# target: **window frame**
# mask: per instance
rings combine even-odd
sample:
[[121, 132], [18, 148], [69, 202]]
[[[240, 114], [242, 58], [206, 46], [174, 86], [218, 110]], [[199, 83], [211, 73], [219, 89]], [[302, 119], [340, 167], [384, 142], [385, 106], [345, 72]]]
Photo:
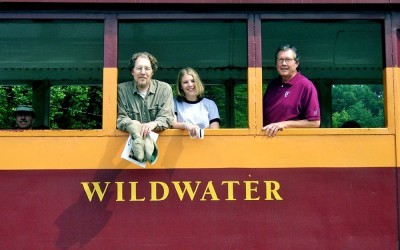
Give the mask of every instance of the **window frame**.
[[[393, 48], [392, 40], [387, 39], [391, 37], [391, 17], [389, 14], [379, 13], [370, 13], [366, 14], [354, 13], [343, 14], [333, 13], [320, 14], [314, 13], [278, 13], [263, 13], [259, 15], [260, 23], [265, 20], [292, 20], [299, 21], [303, 20], [307, 21], [314, 20], [335, 21], [342, 20], [368, 20], [379, 21], [383, 23], [382, 33], [383, 37], [382, 46], [384, 51], [383, 57], [384, 57], [382, 77], [384, 96], [384, 109], [385, 113], [384, 120], [387, 127], [379, 128], [303, 128], [287, 129], [284, 131], [280, 132], [280, 136], [317, 135], [355, 134], [360, 135], [395, 135], [395, 123], [394, 104], [393, 85], [394, 81], [389, 68], [388, 70], [387, 65], [393, 65], [393, 59], [390, 55], [392, 54]], [[258, 98], [263, 98], [259, 94]]]
[[[393, 93], [394, 89], [393, 73], [385, 65], [393, 65], [393, 58], [389, 56], [393, 50], [393, 45], [391, 29], [391, 14], [376, 13], [358, 14], [339, 14], [335, 13], [329, 14], [303, 13], [259, 13], [211, 14], [201, 13], [191, 14], [174, 13], [170, 14], [150, 13], [143, 14], [139, 13], [119, 13], [101, 13], [97, 14], [85, 13], [80, 14], [72, 13], [0, 13], [0, 19], [13, 20], [98, 20], [104, 22], [104, 56], [102, 89], [103, 87], [103, 114], [102, 129], [86, 130], [30, 130], [23, 133], [12, 130], [0, 130], [0, 137], [11, 136], [71, 136], [84, 137], [107, 136], [125, 136], [126, 133], [116, 129], [116, 117], [118, 73], [117, 67], [118, 43], [118, 21], [123, 20], [179, 20], [245, 20], [247, 23], [248, 59], [247, 79], [248, 89], [248, 128], [227, 128], [215, 130], [207, 130], [207, 135], [216, 136], [231, 136], [257, 135], [264, 136], [262, 129], [262, 87], [261, 22], [265, 20], [311, 20], [315, 19], [324, 20], [376, 20], [384, 22], [384, 41], [383, 41], [385, 60], [383, 76], [384, 92], [385, 118], [386, 128], [380, 128], [343, 129], [331, 128], [307, 129], [287, 129], [279, 134], [283, 136], [349, 134], [389, 134], [393, 135], [395, 130], [394, 99]], [[161, 136], [177, 136], [186, 135], [185, 131], [174, 129], [169, 129], [161, 132]]]

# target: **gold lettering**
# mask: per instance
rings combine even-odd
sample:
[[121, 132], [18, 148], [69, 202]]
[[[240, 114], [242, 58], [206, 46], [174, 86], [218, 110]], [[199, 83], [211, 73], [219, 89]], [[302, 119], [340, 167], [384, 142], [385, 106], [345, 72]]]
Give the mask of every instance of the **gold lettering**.
[[[167, 184], [163, 182], [150, 182], [151, 188], [151, 197], [150, 201], [161, 201], [166, 199], [169, 193], [169, 188]], [[160, 198], [157, 197], [157, 185], [161, 185], [161, 186], [163, 190], [163, 196]]]
[[[244, 181], [245, 185], [246, 196], [245, 200], [258, 200], [261, 198], [258, 196], [253, 198], [252, 195], [253, 192], [257, 193], [257, 191], [258, 181]], [[256, 185], [253, 189], [252, 184], [256, 184]]]
[[[256, 201], [260, 200], [264, 193], [258, 190], [259, 183], [261, 182], [257, 180], [239, 181], [230, 180], [228, 181], [221, 181], [216, 184], [220, 184], [221, 193], [217, 192], [213, 181], [208, 181], [207, 183], [200, 181], [195, 181], [192, 186], [192, 181], [173, 181], [169, 183], [168, 182], [154, 181], [149, 181], [146, 186], [150, 188], [150, 194], [148, 198], [147, 192], [142, 193], [142, 197], [138, 197], [138, 188], [139, 182], [130, 182], [130, 201], [164, 201], [168, 199], [170, 192], [170, 185], [173, 184], [178, 197], [182, 201], [185, 199], [195, 200], [195, 198], [200, 201], [218, 201], [220, 200], [219, 196], [225, 196], [224, 189], [226, 187], [226, 197], [223, 198], [227, 201], [236, 201], [237, 192], [245, 194], [244, 201]], [[90, 203], [97, 196], [100, 202], [103, 200], [108, 189], [110, 182], [80, 182]], [[279, 200], [283, 200], [283, 199], [280, 193], [280, 183], [277, 181], [264, 180], [265, 187], [265, 201]], [[125, 202], [124, 192], [126, 187], [124, 182], [115, 182], [116, 188], [116, 202]], [[204, 190], [203, 194], [197, 194], [197, 192], [201, 192]]]
[[124, 182], [115, 182], [117, 186], [117, 197], [116, 201], [125, 201], [123, 197], [123, 186]]
[[[280, 189], [280, 185], [279, 182], [275, 181], [264, 181], [266, 184], [266, 199], [264, 200], [273, 200], [272, 195], [273, 193], [274, 198], [277, 200], [283, 200], [283, 198], [279, 195], [278, 190]], [[272, 188], [272, 184], [274, 184], [274, 188]]]
[[228, 196], [226, 200], [237, 200], [234, 197], [234, 190], [233, 188], [234, 184], [240, 185], [239, 181], [222, 181], [221, 185], [227, 184], [228, 193], [227, 194]]
[[104, 191], [102, 191], [99, 184], [101, 182], [91, 182], [91, 183], [93, 186], [93, 190], [90, 190], [89, 183], [90, 182], [81, 182], [82, 185], [87, 196], [89, 201], [91, 202], [95, 193], [96, 193], [99, 199], [99, 201], [102, 201], [103, 199], [109, 184], [111, 183], [109, 182], [105, 182], [106, 186], [105, 185]]
[[196, 187], [194, 191], [193, 190], [191, 186], [191, 181], [183, 181], [184, 188], [183, 192], [180, 185], [181, 182], [177, 181], [172, 181], [173, 185], [174, 184], [176, 192], [177, 192], [178, 196], [180, 199], [182, 201], [186, 193], [188, 194], [192, 202], [193, 201], [194, 197], [201, 182], [202, 181], [196, 181]]
[[206, 200], [205, 197], [206, 195], [210, 195], [212, 197], [211, 200], [219, 200], [215, 191], [215, 189], [213, 185], [213, 182], [211, 181], [209, 181], [202, 197], [203, 198], [199, 199], [203, 201]]
[[137, 186], [138, 182], [129, 182], [131, 185], [131, 197], [130, 201], [144, 201], [145, 199], [146, 198], [142, 198], [138, 199], [137, 196]]

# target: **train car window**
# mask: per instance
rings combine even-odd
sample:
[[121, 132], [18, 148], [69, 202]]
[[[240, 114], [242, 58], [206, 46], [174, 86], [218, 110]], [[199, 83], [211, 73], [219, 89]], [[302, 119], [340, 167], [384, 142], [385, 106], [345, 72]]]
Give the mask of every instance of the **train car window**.
[[12, 129], [15, 123], [12, 111], [19, 104], [33, 106], [36, 116], [34, 127], [54, 129], [97, 129], [102, 127], [102, 91], [104, 40], [104, 22], [90, 21], [38, 20], [0, 21], [0, 79], [0, 100], [1, 104], [0, 115], [0, 129]]
[[32, 94], [33, 92], [31, 86], [27, 84], [28, 85], [22, 85], [0, 86], [0, 129], [13, 129], [16, 125], [16, 121], [13, 109], [19, 105], [19, 103], [32, 103]]
[[123, 21], [119, 23], [118, 46], [118, 81], [123, 82], [133, 79], [126, 67], [133, 52], [146, 51], [154, 55], [159, 60], [159, 68], [153, 78], [170, 83], [174, 90], [178, 72], [181, 68], [192, 67], [197, 71], [205, 84], [206, 96], [216, 102], [221, 118], [221, 128], [248, 127], [247, 80], [247, 27], [246, 21], [231, 21], [227, 20], [221, 21], [204, 21], [182, 20], [178, 21], [172, 20], [164, 21]]
[[274, 53], [281, 44], [292, 44], [297, 48], [301, 56], [299, 70], [316, 85], [318, 91], [321, 110], [321, 127], [341, 127], [345, 121], [355, 121], [363, 127], [385, 127], [383, 85], [383, 66], [384, 56], [383, 30], [381, 21], [371, 20], [337, 20], [333, 21], [325, 20], [312, 21], [308, 20], [296, 21], [291, 20], [287, 21], [263, 20], [262, 26], [263, 76], [263, 84], [267, 85], [269, 81], [277, 75], [274, 63]]

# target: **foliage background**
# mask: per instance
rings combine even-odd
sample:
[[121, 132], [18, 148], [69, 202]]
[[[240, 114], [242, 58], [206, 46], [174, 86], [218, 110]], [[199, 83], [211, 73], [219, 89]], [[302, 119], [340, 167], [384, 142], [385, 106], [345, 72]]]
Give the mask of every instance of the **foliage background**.
[[[49, 129], [101, 129], [102, 125], [102, 88], [90, 86], [55, 86], [51, 88], [50, 97], [50, 108]], [[2, 86], [0, 89], [0, 129], [11, 129], [15, 128], [15, 116], [13, 110], [19, 105], [32, 105], [32, 91], [31, 87], [25, 86]]]
[[368, 127], [373, 128], [385, 126], [384, 115], [384, 108], [383, 85], [332, 85], [332, 121], [333, 127], [339, 127], [346, 121], [353, 120], [359, 123], [363, 127]]
[[[101, 129], [102, 125], [102, 88], [93, 86], [52, 86], [50, 94], [50, 110], [49, 129]], [[352, 120], [356, 121], [363, 127], [385, 127], [383, 85], [332, 85], [332, 123], [335, 128], [340, 127], [345, 121]], [[28, 86], [2, 86], [0, 89], [0, 129], [13, 129], [15, 126], [15, 118], [13, 109], [20, 104], [32, 105], [32, 89]], [[237, 84], [234, 89], [233, 112], [233, 124], [229, 127], [240, 128], [248, 128], [248, 97], [246, 84]], [[228, 108], [226, 104], [226, 93], [224, 85], [206, 85], [205, 90], [205, 96], [215, 101], [218, 107], [221, 119], [221, 128], [227, 127], [227, 116]], [[172, 85], [173, 92], [176, 93], [175, 85]], [[262, 90], [265, 91], [265, 85]]]

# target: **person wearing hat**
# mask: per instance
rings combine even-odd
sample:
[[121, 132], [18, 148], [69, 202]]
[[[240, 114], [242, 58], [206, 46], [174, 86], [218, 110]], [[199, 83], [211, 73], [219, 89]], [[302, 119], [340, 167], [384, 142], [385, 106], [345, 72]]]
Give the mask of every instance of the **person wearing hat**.
[[20, 105], [15, 108], [16, 124], [17, 129], [32, 129], [35, 119], [35, 112], [33, 108], [29, 106], [25, 105]]

